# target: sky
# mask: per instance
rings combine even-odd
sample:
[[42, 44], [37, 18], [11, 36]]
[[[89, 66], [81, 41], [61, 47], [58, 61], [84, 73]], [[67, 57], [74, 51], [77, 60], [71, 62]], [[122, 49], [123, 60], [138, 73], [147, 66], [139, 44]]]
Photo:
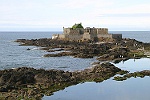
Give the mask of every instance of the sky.
[[84, 27], [102, 27], [107, 28], [111, 31], [130, 31], [128, 30], [135, 31], [150, 31], [150, 0], [0, 0], [0, 31], [62, 31], [63, 27], [71, 27], [73, 24], [78, 23], [82, 23]]

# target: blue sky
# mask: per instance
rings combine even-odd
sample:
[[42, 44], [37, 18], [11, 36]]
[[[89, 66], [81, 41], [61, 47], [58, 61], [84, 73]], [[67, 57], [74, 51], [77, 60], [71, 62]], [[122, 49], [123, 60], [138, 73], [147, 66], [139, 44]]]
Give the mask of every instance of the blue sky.
[[149, 31], [150, 29], [150, 0], [0, 0], [0, 31], [54, 31], [62, 31], [62, 27], [67, 27], [71, 26], [75, 23], [80, 23], [80, 22], [86, 27], [105, 27], [109, 28], [109, 30], [142, 30]]

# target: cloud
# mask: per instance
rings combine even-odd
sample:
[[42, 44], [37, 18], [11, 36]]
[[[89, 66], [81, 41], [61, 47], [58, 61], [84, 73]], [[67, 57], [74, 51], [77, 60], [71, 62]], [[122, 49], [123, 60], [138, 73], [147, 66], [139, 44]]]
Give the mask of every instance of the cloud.
[[149, 25], [150, 27], [150, 9], [149, 11], [150, 7], [149, 4], [137, 4], [133, 5], [118, 7], [114, 5], [113, 6], [111, 6], [115, 8], [110, 9], [111, 7], [108, 7], [100, 9], [100, 8], [91, 13], [91, 14], [95, 16], [95, 21], [96, 19], [98, 23], [99, 22], [102, 26], [111, 27], [121, 27], [121, 28], [125, 27], [129, 26], [127, 27], [131, 27], [134, 29], [132, 30], [137, 29], [137, 27], [140, 29], [146, 29], [146, 28], [150, 30]]
[[102, 10], [100, 10], [94, 13], [98, 13], [99, 11], [99, 14], [103, 15], [107, 14], [105, 15], [111, 14], [109, 15], [114, 15], [112, 14], [116, 15], [118, 14], [119, 15], [126, 15], [124, 14], [129, 15], [138, 15], [139, 17], [140, 13], [142, 15], [149, 15], [150, 13], [150, 9], [149, 11], [150, 7], [149, 4], [140, 4], [136, 5], [128, 6], [119, 7], [111, 9], [107, 8]]
[[113, 4], [114, 4], [113, 0], [108, 2], [105, 1], [107, 0], [93, 0], [95, 1], [89, 0], [66, 0], [66, 1], [59, 4], [56, 6], [58, 7], [70, 9], [85, 8], [86, 9], [87, 7], [87, 10], [89, 6], [90, 8], [92, 7], [96, 8], [94, 7], [104, 7], [109, 6]]
[[146, 27], [150, 26], [150, 2], [138, 1], [132, 0], [134, 1], [126, 0], [108, 0], [110, 1], [102, 0], [93, 0], [95, 1], [89, 0], [57, 0], [53, 1], [47, 0], [40, 1], [42, 0], [10, 0], [12, 1], [4, 0], [0, 0], [1, 1], [0, 6], [0, 27], [4, 26], [15, 27], [23, 26], [26, 27], [59, 27], [63, 26], [67, 27], [75, 23], [81, 22], [86, 26], [111, 27], [126, 26], [128, 26], [126, 25], [139, 27], [140, 26], [146, 26]]
[[116, 13], [117, 14], [113, 13], [115, 14], [105, 14], [98, 16], [101, 17], [129, 17], [127, 18], [132, 17], [150, 17], [150, 13], [124, 13], [120, 14]]

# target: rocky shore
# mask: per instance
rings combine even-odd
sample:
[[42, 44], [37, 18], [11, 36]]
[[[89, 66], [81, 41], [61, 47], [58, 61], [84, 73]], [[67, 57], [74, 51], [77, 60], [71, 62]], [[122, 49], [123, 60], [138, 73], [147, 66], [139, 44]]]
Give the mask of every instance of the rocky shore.
[[128, 73], [122, 76], [116, 76], [115, 75], [114, 80], [119, 81], [123, 81], [128, 79], [132, 77], [137, 78], [137, 77], [144, 78], [146, 76], [150, 76], [150, 70], [145, 70], [143, 71], [131, 73]]
[[102, 82], [114, 76], [114, 80], [119, 81], [127, 80], [127, 79], [132, 77], [137, 78], [135, 77], [140, 77], [142, 78], [146, 76], [150, 76], [150, 71], [148, 70], [141, 71], [139, 72], [129, 73], [129, 71], [121, 70], [121, 69], [114, 66], [113, 64], [109, 63], [104, 63], [100, 64], [96, 64], [94, 67], [80, 71], [71, 72], [60, 70], [51, 69], [51, 70], [38, 69], [23, 67], [14, 69], [2, 70], [0, 72], [0, 100], [41, 100], [44, 95], [50, 96], [55, 92], [64, 89], [69, 86], [74, 85], [85, 82]]
[[[56, 57], [67, 56], [71, 56], [81, 58], [91, 58], [95, 56], [97, 57], [97, 60], [102, 61], [110, 61], [119, 62], [119, 61], [128, 59], [133, 58], [138, 58], [145, 57], [149, 56], [150, 47], [150, 43], [143, 43], [138, 41], [134, 39], [123, 39], [119, 41], [115, 40], [110, 42], [97, 42], [87, 41], [83, 42], [71, 41], [52, 39], [45, 38], [41, 39], [33, 39], [29, 40], [25, 39], [19, 39], [15, 41], [18, 42], [23, 46], [36, 46], [41, 47], [42, 50], [46, 50], [48, 52], [46, 55], [42, 55], [45, 57]], [[58, 53], [49, 53], [50, 52], [54, 52], [56, 51], [61, 51]], [[58, 48], [60, 49], [55, 49]]]
[[[67, 71], [58, 70], [50, 69], [52, 70], [37, 69], [24, 67], [15, 69], [3, 70], [0, 71], [0, 100], [21, 100], [19, 99], [28, 100], [41, 100], [41, 98], [45, 95], [51, 95], [56, 91], [63, 89], [68, 86], [75, 85], [82, 82], [101, 82], [112, 77], [117, 74], [123, 75], [125, 76], [115, 76], [114, 79], [115, 80], [119, 81], [124, 80], [131, 77], [141, 77], [148, 76], [150, 75], [150, 71], [146, 71], [133, 73], [130, 73], [127, 71], [122, 70], [114, 66], [113, 64], [109, 63], [99, 63], [102, 61], [112, 61], [115, 63], [117, 63], [123, 60], [127, 60], [131, 58], [135, 58], [133, 59], [144, 57], [148, 57], [150, 53], [149, 54], [150, 48], [150, 43], [144, 43], [137, 41], [134, 39], [123, 39], [119, 41], [115, 40], [110, 42], [95, 42], [91, 41], [79, 42], [73, 41], [59, 40], [45, 38], [41, 39], [33, 39], [29, 40], [25, 39], [19, 39], [15, 41], [19, 42], [21, 46], [36, 46], [41, 47], [41, 50], [46, 50], [47, 54], [42, 56], [47, 57], [52, 57], [71, 56], [81, 58], [88, 58], [97, 57], [98, 62], [94, 62], [94, 67], [80, 71], [71, 72]], [[26, 49], [30, 51], [30, 48]]]
[[27, 100], [41, 100], [41, 98], [45, 95], [52, 95], [53, 93], [54, 92], [65, 88], [66, 87], [77, 84], [83, 82], [90, 82], [92, 81], [97, 82], [101, 82], [115, 75], [120, 72], [122, 72], [121, 69], [120, 69], [109, 63], [105, 63], [101, 64], [97, 64], [95, 67], [88, 69], [86, 69], [82, 71], [71, 72], [59, 70], [51, 70], [37, 69], [24, 67], [15, 69], [3, 70], [0, 71], [0, 100], [18, 100], [22, 99]]

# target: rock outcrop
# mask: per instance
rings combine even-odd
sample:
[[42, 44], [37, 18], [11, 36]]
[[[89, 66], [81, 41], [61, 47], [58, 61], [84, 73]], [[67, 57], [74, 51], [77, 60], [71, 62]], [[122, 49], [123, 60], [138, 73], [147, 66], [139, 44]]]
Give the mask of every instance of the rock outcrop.
[[127, 79], [132, 77], [136, 78], [137, 77], [144, 78], [146, 76], [150, 76], [150, 70], [143, 70], [145, 71], [141, 71], [132, 73], [128, 73], [122, 76], [116, 76], [115, 75], [114, 80], [118, 81], [122, 81], [127, 80]]
[[37, 69], [24, 67], [15, 69], [3, 70], [0, 71], [0, 95], [1, 95], [0, 99], [5, 99], [9, 97], [16, 99], [21, 98], [26, 100], [27, 99], [31, 99], [35, 100], [42, 99], [40, 98], [44, 95], [52, 95], [52, 93], [61, 89], [63, 89], [68, 86], [77, 84], [81, 82], [93, 81], [97, 82], [101, 82], [113, 76], [117, 73], [121, 71], [122, 70], [109, 63], [102, 63], [104, 64], [99, 64], [96, 66], [92, 68], [83, 70], [84, 71], [79, 71], [71, 72], [59, 70], [51, 70]]
[[[25, 39], [19, 39], [15, 41], [21, 43], [20, 45], [25, 46], [37, 46], [41, 47], [42, 50], [45, 50], [49, 53], [43, 56], [46, 57], [51, 57], [70, 56], [82, 58], [91, 58], [95, 56], [96, 56], [99, 61], [93, 68], [87, 69], [81, 71], [71, 72], [59, 70], [48, 70], [28, 68], [25, 67], [21, 68], [6, 70], [0, 71], [0, 92], [3, 97], [2, 98], [2, 99], [9, 98], [15, 98], [33, 99], [37, 100], [39, 99], [44, 95], [52, 95], [52, 93], [61, 89], [63, 89], [68, 86], [77, 84], [81, 82], [93, 81], [97, 82], [101, 82], [117, 74], [127, 74], [122, 77], [119, 76], [115, 77], [115, 80], [124, 80], [133, 76], [134, 77], [138, 76], [143, 77], [143, 73], [148, 76], [150, 72], [148, 71], [141, 72], [135, 73], [128, 73], [128, 71], [123, 71], [120, 69], [109, 63], [105, 63], [101, 64], [99, 62], [104, 61], [114, 61], [115, 63], [132, 58], [136, 58], [147, 57], [147, 56], [145, 52], [149, 52], [150, 50], [150, 43], [144, 43], [137, 41], [134, 39], [123, 39], [119, 41], [115, 41], [102, 43], [102, 42], [97, 43], [93, 43], [92, 41], [79, 42], [75, 41], [71, 41], [50, 39], [45, 38], [43, 39], [33, 39], [29, 40]], [[54, 52], [57, 51], [62, 51], [58, 53], [51, 53], [49, 52]], [[58, 49], [54, 50], [56, 49], [54, 48], [60, 48]]]
[[[43, 56], [46, 57], [56, 57], [67, 56], [71, 56], [81, 58], [91, 58], [95, 56], [97, 56], [97, 60], [104, 61], [113, 61], [117, 62], [131, 58], [137, 58], [146, 57], [148, 53], [144, 53], [147, 52], [149, 52], [150, 44], [148, 43], [144, 43], [137, 41], [134, 39], [123, 39], [119, 41], [107, 42], [102, 42], [104, 43], [98, 42], [100, 43], [94, 43], [90, 41], [88, 42], [86, 41], [82, 42], [72, 41], [49, 39], [46, 38], [42, 39], [30, 39], [32, 40], [20, 39], [19, 39], [15, 41], [21, 43], [22, 46], [30, 45], [34, 46], [38, 46], [42, 47], [42, 50], [47, 50], [47, 52], [49, 52], [62, 51], [62, 52], [51, 54], [53, 53], [49, 53]], [[60, 48], [55, 50], [54, 50], [55, 48]]]

